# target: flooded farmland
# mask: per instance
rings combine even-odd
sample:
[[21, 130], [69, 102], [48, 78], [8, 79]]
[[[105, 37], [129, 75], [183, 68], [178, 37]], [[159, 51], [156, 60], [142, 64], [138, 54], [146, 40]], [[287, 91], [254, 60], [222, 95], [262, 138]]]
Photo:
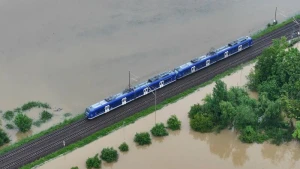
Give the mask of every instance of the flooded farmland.
[[[169, 136], [162, 138], [153, 138], [151, 146], [138, 146], [132, 141], [136, 132], [140, 132], [149, 131], [155, 125], [155, 113], [139, 120], [134, 123], [116, 131], [68, 154], [61, 156], [38, 167], [39, 169], [58, 168], [70, 168], [75, 165], [81, 168], [85, 168], [85, 162], [88, 157], [93, 157], [96, 153], [100, 153], [103, 148], [112, 147], [116, 148], [125, 140], [129, 146], [129, 152], [120, 154], [118, 162], [112, 164], [102, 163], [102, 169], [121, 169], [125, 168], [136, 169], [144, 168], [145, 169], [181, 169], [185, 168], [194, 169], [203, 168], [216, 169], [221, 167], [224, 169], [241, 168], [245, 169], [260, 168], [265, 169], [300, 168], [300, 145], [296, 142], [292, 142], [279, 146], [271, 145], [267, 143], [261, 144], [245, 144], [240, 142], [235, 131], [225, 130], [218, 134], [211, 133], [207, 134], [201, 134], [190, 129], [187, 113], [192, 105], [197, 103], [201, 103], [206, 94], [211, 93], [215, 83], [213, 83], [180, 100], [157, 111], [156, 118], [157, 122], [161, 122], [165, 123], [170, 116], [174, 113], [182, 122], [182, 127], [180, 131], [170, 132]], [[250, 64], [241, 70], [222, 79], [227, 85], [227, 87], [244, 85], [247, 81], [244, 75], [248, 75], [254, 64]], [[256, 97], [255, 93], [251, 93], [252, 97]]]

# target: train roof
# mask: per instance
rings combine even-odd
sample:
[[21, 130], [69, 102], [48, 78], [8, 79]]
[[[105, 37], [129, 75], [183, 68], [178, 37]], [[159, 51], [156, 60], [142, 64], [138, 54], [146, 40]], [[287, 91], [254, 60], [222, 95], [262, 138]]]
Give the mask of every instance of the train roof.
[[148, 82], [153, 82], [157, 80], [167, 76], [171, 74], [173, 72], [171, 71], [167, 71], [165, 72], [164, 72], [149, 79], [148, 78]]

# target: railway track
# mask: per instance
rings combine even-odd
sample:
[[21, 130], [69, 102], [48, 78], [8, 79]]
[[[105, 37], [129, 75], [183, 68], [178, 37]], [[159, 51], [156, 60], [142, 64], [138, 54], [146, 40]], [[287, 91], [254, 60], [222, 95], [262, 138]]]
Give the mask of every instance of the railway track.
[[[68, 145], [80, 140], [92, 134], [97, 131], [115, 123], [140, 111], [153, 105], [154, 105], [154, 96], [151, 94], [138, 99], [95, 119], [90, 121], [83, 119], [73, 123], [61, 129], [55, 131], [21, 146], [7, 153], [0, 156], [0, 169], [13, 168], [18, 168], [28, 163], [32, 162], [61, 148], [63, 148], [63, 140]], [[157, 90], [157, 104], [168, 98], [178, 94], [190, 88], [198, 85], [211, 79], [215, 76], [233, 67], [246, 62], [254, 58], [260, 54], [265, 47], [271, 45], [273, 39], [283, 36], [289, 37], [294, 29], [295, 23], [291, 23], [258, 39], [253, 41], [253, 47], [250, 48], [238, 54], [232, 56], [226, 59], [216, 63], [208, 67], [167, 86], [161, 89]]]

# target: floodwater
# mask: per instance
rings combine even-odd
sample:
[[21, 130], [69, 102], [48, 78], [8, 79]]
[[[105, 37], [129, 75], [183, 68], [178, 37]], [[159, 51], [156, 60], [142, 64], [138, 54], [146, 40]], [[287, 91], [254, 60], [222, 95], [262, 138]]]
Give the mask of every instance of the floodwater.
[[[156, 116], [156, 121], [165, 123], [170, 116], [174, 113], [182, 122], [182, 130], [174, 132], [170, 131], [169, 136], [157, 139], [153, 137], [151, 146], [138, 146], [132, 141], [136, 132], [140, 132], [149, 131], [155, 125], [155, 113], [141, 119], [132, 124], [118, 130], [68, 154], [61, 156], [42, 165], [36, 168], [42, 169], [55, 168], [63, 168], [67, 169], [77, 165], [80, 168], [85, 168], [85, 162], [88, 157], [92, 157], [106, 147], [113, 147], [116, 149], [125, 140], [129, 145], [129, 152], [120, 154], [118, 162], [112, 164], [102, 163], [102, 169], [122, 169], [126, 168], [135, 169], [181, 169], [185, 168], [194, 169], [203, 168], [216, 169], [221, 167], [224, 169], [238, 168], [251, 169], [255, 167], [261, 169], [300, 168], [300, 145], [296, 142], [292, 142], [279, 146], [271, 145], [266, 143], [262, 144], [244, 144], [239, 141], [235, 131], [225, 130], [218, 134], [211, 133], [207, 134], [203, 134], [192, 131], [189, 126], [189, 121], [187, 113], [192, 105], [198, 103], [202, 103], [202, 99], [211, 92], [215, 84], [204, 87], [184, 98], [157, 111]], [[222, 79], [226, 83], [228, 88], [232, 86], [243, 86], [247, 81], [244, 75], [248, 75], [254, 64], [250, 64], [241, 70]]]
[[[195, 0], [181, 1], [177, 0], [155, 1], [120, 0], [112, 1], [107, 0], [97, 1], [51, 0], [53, 1], [40, 0], [14, 1], [0, 0], [0, 19], [1, 23], [0, 32], [0, 109], [4, 112], [20, 106], [29, 101], [35, 100], [49, 103], [53, 107], [63, 108], [63, 112], [55, 112], [54, 119], [40, 127], [33, 127], [31, 133], [36, 133], [62, 121], [64, 113], [70, 112], [74, 115], [81, 113], [88, 106], [122, 90], [128, 85], [128, 70], [138, 77], [138, 82], [131, 81], [135, 85], [160, 72], [171, 69], [207, 52], [213, 47], [217, 48], [241, 36], [253, 33], [260, 29], [273, 20], [275, 7], [278, 6], [278, 21], [286, 20], [280, 13], [286, 16], [291, 16], [299, 11], [300, 0], [273, 0], [271, 4], [269, 0]], [[16, 130], [8, 130], [13, 141], [31, 134], [18, 134], [15, 138]], [[35, 118], [38, 113], [30, 112], [29, 116]]]

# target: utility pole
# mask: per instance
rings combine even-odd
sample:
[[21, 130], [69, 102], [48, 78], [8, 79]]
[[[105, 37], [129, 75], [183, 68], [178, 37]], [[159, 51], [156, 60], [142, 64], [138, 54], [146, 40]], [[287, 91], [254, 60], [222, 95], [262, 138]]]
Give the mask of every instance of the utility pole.
[[130, 70], [129, 72], [129, 90], [130, 88]]
[[273, 23], [273, 24], [277, 24], [276, 13], [277, 15], [277, 8], [276, 6], [275, 13], [275, 19]]

